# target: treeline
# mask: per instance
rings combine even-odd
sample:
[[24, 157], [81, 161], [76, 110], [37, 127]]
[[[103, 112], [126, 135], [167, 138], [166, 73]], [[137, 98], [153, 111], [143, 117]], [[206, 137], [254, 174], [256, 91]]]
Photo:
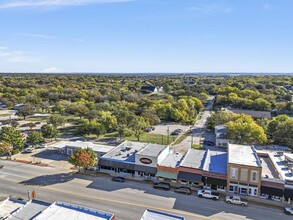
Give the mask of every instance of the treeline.
[[236, 114], [226, 111], [221, 111], [213, 113], [208, 119], [207, 124], [208, 129], [209, 128], [214, 130], [215, 126], [221, 124], [226, 125], [226, 131], [227, 139], [233, 140], [235, 143], [242, 144], [252, 144], [256, 145], [275, 144], [283, 146], [287, 146], [293, 148], [293, 119], [286, 115], [280, 115], [271, 119], [261, 119], [255, 120], [250, 116], [242, 114]]

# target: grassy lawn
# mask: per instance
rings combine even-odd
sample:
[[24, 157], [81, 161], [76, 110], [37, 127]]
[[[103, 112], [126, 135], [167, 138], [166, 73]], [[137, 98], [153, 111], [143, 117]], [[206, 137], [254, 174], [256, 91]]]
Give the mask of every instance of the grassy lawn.
[[40, 122], [47, 122], [48, 117], [27, 117], [25, 121]]
[[[169, 136], [169, 140], [168, 142], [168, 137], [164, 135], [155, 134], [149, 133], [144, 133], [140, 138], [139, 142], [153, 143], [167, 145], [171, 143], [175, 138], [176, 137]], [[134, 136], [129, 136], [131, 137], [126, 137], [122, 140], [137, 141], [137, 138]]]
[[70, 127], [61, 128], [63, 127], [59, 128], [60, 133], [58, 134], [60, 135], [76, 135], [78, 127], [79, 126], [68, 126]]
[[188, 130], [188, 131], [182, 134], [174, 143], [174, 145], [179, 144], [189, 135], [191, 134], [191, 130]]
[[195, 144], [193, 144], [192, 147], [194, 149], [203, 149], [203, 147], [199, 145]]
[[0, 114], [1, 117], [4, 117], [11, 116], [11, 114]]

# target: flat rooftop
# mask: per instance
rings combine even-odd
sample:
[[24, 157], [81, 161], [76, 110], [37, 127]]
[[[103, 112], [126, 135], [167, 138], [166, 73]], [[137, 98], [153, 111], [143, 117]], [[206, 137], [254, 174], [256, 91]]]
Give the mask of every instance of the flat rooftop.
[[0, 202], [0, 219], [4, 219], [8, 216], [9, 216], [21, 208], [23, 208], [27, 203], [27, 202], [11, 198], [8, 198]]
[[42, 211], [46, 209], [46, 208], [51, 204], [36, 200], [33, 200], [33, 201], [29, 203], [23, 208], [14, 214], [8, 219], [11, 220], [17, 220], [24, 219], [22, 220], [31, 219]]
[[80, 147], [84, 149], [88, 147], [93, 149], [94, 151], [99, 152], [106, 153], [115, 148], [116, 147], [105, 145], [95, 144], [91, 142], [73, 141], [61, 141], [51, 145], [50, 146], [50, 147], [55, 148], [61, 149], [67, 147], [73, 147], [78, 148]]
[[147, 209], [144, 213], [140, 220], [185, 220], [185, 218], [183, 217], [168, 213], [163, 212], [150, 209]]
[[179, 153], [175, 153], [171, 151], [164, 159], [159, 165], [162, 166], [175, 168], [179, 166], [181, 161], [182, 161], [183, 157], [183, 154]]
[[203, 169], [206, 171], [214, 172], [216, 173], [227, 174], [227, 167], [228, 153], [223, 151], [214, 151], [208, 150], [206, 156], [204, 165]]
[[134, 142], [129, 141], [125, 141], [101, 157], [104, 158], [110, 159], [123, 161], [133, 163], [135, 162], [135, 154], [141, 150], [146, 146], [148, 145], [148, 143]]
[[278, 174], [275, 169], [270, 158], [268, 157], [259, 157], [262, 165], [262, 178], [267, 178], [280, 179]]
[[261, 164], [259, 160], [256, 152], [254, 148], [254, 147], [246, 145], [230, 144], [228, 146], [228, 163], [230, 163], [242, 165], [258, 167], [261, 167]]
[[36, 220], [53, 220], [76, 219], [97, 220], [109, 220], [113, 219], [114, 215], [113, 214], [100, 211], [83, 207], [73, 205], [60, 202], [55, 202], [42, 212], [33, 219]]
[[156, 157], [167, 147], [166, 145], [152, 144], [148, 144], [138, 152], [137, 153], [138, 155], [142, 155], [152, 157]]
[[201, 150], [189, 149], [185, 156], [184, 157], [180, 165], [180, 166], [184, 167], [193, 168], [201, 169], [203, 168], [206, 152], [205, 150]]
[[[286, 180], [293, 181], [293, 165], [290, 165], [290, 162], [287, 161], [284, 155], [280, 154], [277, 152], [270, 152], [268, 153], [270, 160], [271, 160], [274, 167], [279, 174], [279, 175], [282, 180]], [[286, 154], [286, 156], [290, 155], [293, 156], [293, 154]]]

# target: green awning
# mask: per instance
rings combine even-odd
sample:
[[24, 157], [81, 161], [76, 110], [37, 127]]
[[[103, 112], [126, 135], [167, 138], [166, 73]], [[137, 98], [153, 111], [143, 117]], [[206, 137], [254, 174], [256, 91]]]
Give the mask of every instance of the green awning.
[[169, 179], [175, 179], [176, 181], [178, 174], [176, 173], [172, 173], [160, 171], [157, 171], [156, 176], [157, 177], [159, 177]]

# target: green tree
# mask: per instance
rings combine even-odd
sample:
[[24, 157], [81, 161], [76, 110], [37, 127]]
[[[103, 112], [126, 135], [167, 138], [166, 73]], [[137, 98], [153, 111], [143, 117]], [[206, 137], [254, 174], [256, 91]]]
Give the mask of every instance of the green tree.
[[27, 116], [33, 115], [34, 111], [31, 105], [27, 104], [24, 106], [24, 107], [18, 110], [17, 110], [16, 114], [21, 117], [23, 117], [24, 121], [25, 120]]
[[73, 164], [75, 166], [79, 167], [79, 170], [81, 167], [85, 169], [84, 170], [90, 167], [92, 167], [96, 165], [98, 161], [97, 155], [91, 148], [81, 149], [83, 148], [78, 148], [78, 149], [74, 151], [74, 153], [70, 156], [69, 161], [69, 163]]
[[19, 130], [16, 130], [15, 128], [7, 126], [4, 127], [3, 126], [0, 132], [0, 140], [1, 142], [5, 142], [11, 144], [13, 146], [21, 148], [24, 146], [24, 139], [22, 135]]
[[60, 116], [56, 115], [51, 115], [48, 120], [48, 123], [51, 124], [56, 128], [59, 126], [61, 126], [64, 122], [64, 118]]
[[44, 140], [42, 133], [40, 132], [32, 131], [34, 132], [31, 132], [28, 134], [27, 141], [34, 145], [40, 143]]
[[269, 123], [267, 129], [267, 131], [271, 138], [272, 142], [276, 144], [285, 145], [291, 147], [293, 147], [293, 135], [289, 135], [292, 134], [293, 134], [293, 121], [289, 116], [285, 115], [280, 115], [278, 116], [273, 118]]
[[103, 125], [106, 129], [107, 132], [111, 132], [115, 130], [117, 127], [117, 120], [114, 114], [113, 116], [112, 113], [108, 111], [99, 111], [98, 114], [97, 121]]
[[132, 128], [134, 135], [137, 139], [139, 141], [141, 136], [143, 135], [145, 128], [149, 127], [148, 126], [148, 125], [145, 121], [143, 117], [138, 116], [134, 118], [131, 123], [130, 126]]
[[41, 127], [41, 131], [44, 138], [48, 138], [52, 139], [57, 137], [58, 133], [58, 130], [54, 127], [51, 125], [44, 125]]
[[264, 129], [260, 126], [253, 120], [251, 116], [243, 115], [242, 115], [234, 121], [231, 121], [227, 123], [227, 138], [235, 141], [236, 143], [241, 144], [264, 144], [267, 142], [267, 138], [265, 134]]

